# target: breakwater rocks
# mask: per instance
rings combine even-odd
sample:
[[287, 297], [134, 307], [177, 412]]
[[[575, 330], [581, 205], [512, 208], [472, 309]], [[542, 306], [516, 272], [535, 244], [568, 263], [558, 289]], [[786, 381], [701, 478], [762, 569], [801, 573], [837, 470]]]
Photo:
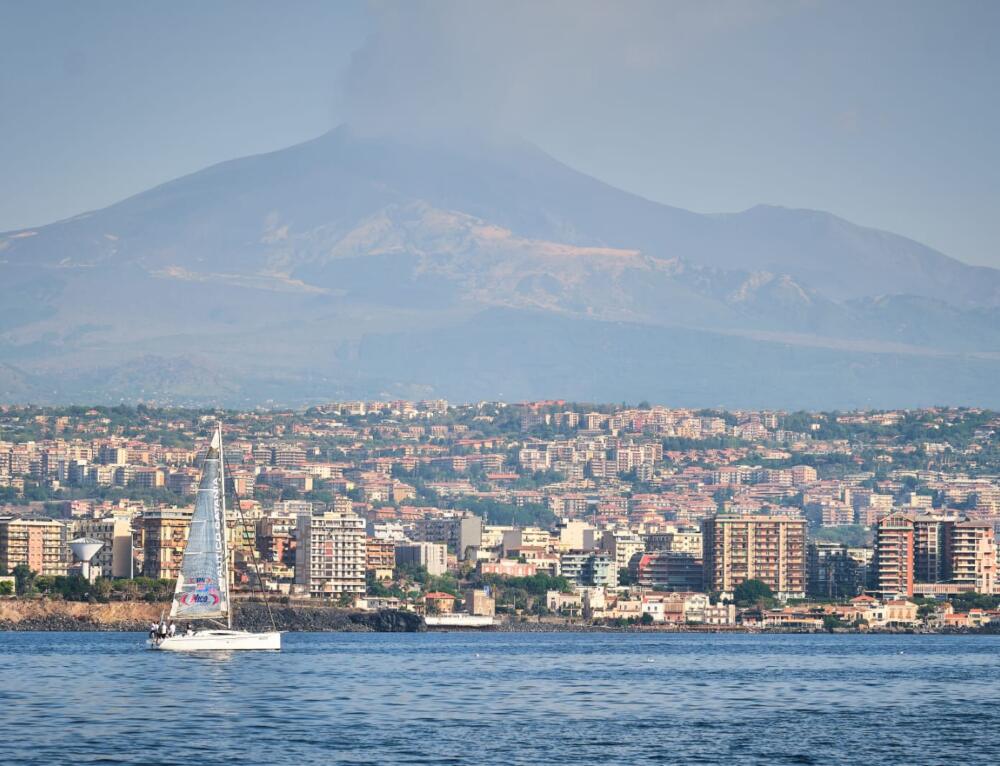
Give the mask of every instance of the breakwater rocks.
[[[139, 602], [94, 604], [51, 600], [29, 600], [9, 599], [0, 601], [0, 631], [36, 631], [93, 632], [98, 631], [147, 632], [150, 624], [169, 610], [169, 604]], [[368, 612], [332, 607], [271, 604], [277, 629], [285, 631], [343, 632], [417, 632], [427, 630], [423, 618], [413, 613], [394, 610]], [[238, 628], [255, 631], [272, 629], [265, 604], [254, 602], [236, 604], [233, 625]]]
[[[366, 612], [330, 607], [292, 606], [271, 604], [271, 609], [277, 629], [285, 631], [334, 632], [421, 632], [426, 630], [426, 625], [420, 615], [398, 610], [383, 610], [375, 612]], [[234, 624], [241, 629], [253, 631], [271, 630], [271, 623], [264, 603], [246, 602], [238, 605], [235, 613]]]

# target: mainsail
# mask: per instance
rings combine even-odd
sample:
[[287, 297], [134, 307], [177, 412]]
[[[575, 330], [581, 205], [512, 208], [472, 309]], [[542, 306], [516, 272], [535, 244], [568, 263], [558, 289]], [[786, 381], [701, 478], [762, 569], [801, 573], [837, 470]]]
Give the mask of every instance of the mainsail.
[[229, 613], [229, 586], [225, 534], [224, 479], [220, 429], [214, 436], [203, 465], [203, 474], [197, 494], [196, 504], [170, 613], [170, 618], [193, 619], [226, 618]]

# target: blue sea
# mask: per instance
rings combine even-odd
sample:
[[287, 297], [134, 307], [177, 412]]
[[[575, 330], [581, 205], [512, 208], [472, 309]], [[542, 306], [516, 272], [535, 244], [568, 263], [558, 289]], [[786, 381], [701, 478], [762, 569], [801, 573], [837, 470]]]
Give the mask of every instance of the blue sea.
[[148, 651], [139, 634], [0, 633], [0, 764], [182, 764], [186, 766], [257, 764], [968, 764], [1000, 764], [1000, 636], [729, 635], [601, 633], [286, 634], [284, 652], [193, 656]]

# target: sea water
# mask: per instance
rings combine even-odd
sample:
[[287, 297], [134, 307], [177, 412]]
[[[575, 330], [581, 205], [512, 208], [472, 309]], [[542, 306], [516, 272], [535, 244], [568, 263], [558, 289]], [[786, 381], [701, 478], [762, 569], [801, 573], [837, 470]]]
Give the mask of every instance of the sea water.
[[285, 634], [283, 652], [199, 656], [147, 651], [144, 635], [105, 633], [0, 633], [0, 764], [321, 764], [928, 764], [999, 764], [1000, 756], [1000, 637], [916, 635], [747, 635], [608, 633]]

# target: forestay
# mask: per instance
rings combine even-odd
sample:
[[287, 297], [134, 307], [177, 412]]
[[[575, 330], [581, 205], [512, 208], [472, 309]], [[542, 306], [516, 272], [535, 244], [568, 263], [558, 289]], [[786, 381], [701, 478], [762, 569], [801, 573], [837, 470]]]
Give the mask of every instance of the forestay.
[[224, 520], [223, 475], [221, 452], [221, 441], [217, 433], [204, 462], [202, 479], [198, 490], [196, 504], [170, 613], [171, 618], [190, 619], [225, 618], [229, 612], [229, 602]]

